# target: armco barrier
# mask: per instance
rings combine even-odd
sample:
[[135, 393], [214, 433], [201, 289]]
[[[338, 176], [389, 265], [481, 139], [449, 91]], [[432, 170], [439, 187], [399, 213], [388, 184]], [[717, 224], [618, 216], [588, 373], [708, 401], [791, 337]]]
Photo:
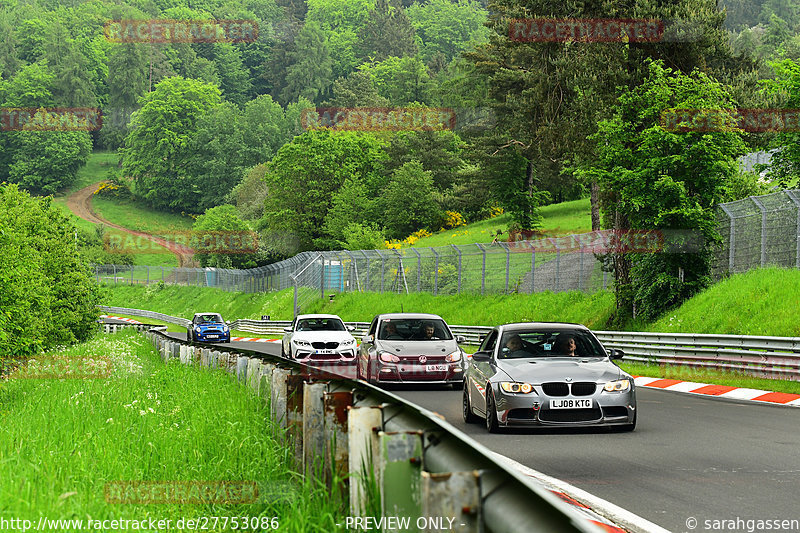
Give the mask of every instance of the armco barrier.
[[438, 415], [379, 388], [280, 358], [250, 351], [226, 348], [224, 352], [172, 339], [159, 327], [145, 333], [166, 363], [178, 357], [181, 363], [204, 368], [222, 368], [269, 402], [272, 418], [284, 429], [288, 444], [294, 447], [297, 468], [329, 484], [334, 475], [348, 474], [351, 516], [362, 517], [368, 513], [367, 500], [366, 479], [372, 479], [381, 496], [382, 516], [410, 517], [410, 532], [439, 530], [431, 518], [446, 526], [451, 518], [457, 531], [507, 533], [532, 532], [587, 532], [600, 530], [546, 489], [497, 461], [489, 450], [473, 441]]
[[[740, 371], [753, 376], [800, 381], [800, 337], [741, 336], [733, 335], [638, 332], [594, 331], [598, 338], [608, 348], [622, 349], [625, 353], [624, 360], [642, 362], [691, 366], [730, 371]], [[232, 322], [232, 329], [266, 335], [283, 335], [283, 329], [292, 322], [286, 321], [266, 321], [243, 319]], [[163, 321], [184, 325], [188, 320], [152, 312], [125, 308], [99, 306], [106, 311], [149, 318], [158, 318]], [[484, 326], [465, 326], [451, 325], [454, 335], [463, 335], [468, 345], [478, 345], [481, 338], [492, 328]], [[346, 323], [355, 327], [354, 336], [365, 335], [370, 324], [364, 322]]]

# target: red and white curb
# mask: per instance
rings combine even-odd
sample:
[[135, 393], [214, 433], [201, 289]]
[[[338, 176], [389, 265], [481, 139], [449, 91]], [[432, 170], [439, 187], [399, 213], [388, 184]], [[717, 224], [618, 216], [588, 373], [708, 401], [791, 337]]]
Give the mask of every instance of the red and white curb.
[[800, 395], [796, 394], [769, 391], [731, 386], [707, 384], [671, 379], [636, 376], [634, 383], [638, 386], [687, 393], [733, 399], [785, 405], [795, 407], [800, 407]]
[[233, 337], [229, 340], [233, 341], [242, 342], [281, 342], [281, 340], [279, 339], [254, 338], [239, 337]]
[[120, 317], [108, 315], [100, 315], [99, 318], [110, 319], [118, 320], [127, 322], [133, 324], [142, 324], [142, 323], [138, 321], [131, 318]]
[[602, 531], [618, 533], [669, 533], [667, 530], [618, 506], [563, 481], [546, 475], [498, 453], [491, 452], [498, 460], [505, 463], [510, 467], [531, 478], [570, 506], [585, 519]]

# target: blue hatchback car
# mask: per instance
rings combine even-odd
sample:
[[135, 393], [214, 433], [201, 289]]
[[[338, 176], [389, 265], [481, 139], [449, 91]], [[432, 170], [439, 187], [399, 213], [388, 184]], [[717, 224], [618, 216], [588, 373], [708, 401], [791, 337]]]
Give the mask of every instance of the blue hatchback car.
[[227, 323], [223, 321], [221, 315], [217, 313], [196, 313], [193, 318], [191, 326], [187, 333], [188, 340], [192, 342], [230, 342], [230, 329]]

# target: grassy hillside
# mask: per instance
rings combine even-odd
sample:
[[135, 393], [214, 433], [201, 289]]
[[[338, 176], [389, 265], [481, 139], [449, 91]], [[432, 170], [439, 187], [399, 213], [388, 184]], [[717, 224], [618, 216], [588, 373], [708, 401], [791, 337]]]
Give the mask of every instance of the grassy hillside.
[[[420, 239], [413, 245], [417, 247], [446, 246], [453, 244], [459, 245], [477, 243], [490, 243], [499, 229], [503, 232], [500, 240], [507, 240], [507, 228], [511, 221], [510, 215], [504, 214], [497, 217], [476, 222], [449, 230], [439, 232], [431, 236]], [[544, 225], [542, 230], [549, 236], [586, 232], [591, 231], [590, 203], [588, 198], [543, 207], [540, 212], [544, 218]]]
[[[532, 320], [578, 322], [595, 329], [603, 329], [614, 308], [614, 295], [607, 290], [589, 295], [578, 292], [498, 295], [483, 296], [470, 294], [439, 296], [423, 293], [402, 294], [384, 293], [345, 293], [337, 295], [333, 302], [320, 299], [311, 303], [303, 312], [326, 312], [338, 314], [347, 321], [369, 321], [375, 314], [402, 310], [437, 313], [450, 323], [466, 325], [493, 325], [507, 322]], [[632, 328], [653, 331], [787, 336], [800, 336], [800, 313], [797, 308], [800, 297], [800, 271], [769, 268], [736, 275], [712, 287], [688, 301], [681, 307], [651, 324], [635, 324]], [[228, 319], [254, 318], [269, 314], [274, 319], [292, 319], [293, 293], [291, 289], [275, 293], [257, 294], [231, 293], [216, 289], [205, 289], [196, 287], [168, 286], [163, 288], [119, 285], [108, 287], [104, 303], [109, 305], [139, 308], [187, 317], [198, 311], [219, 311]]]
[[649, 331], [678, 332], [694, 332], [749, 335], [800, 336], [800, 271], [775, 268], [764, 268], [733, 276], [715, 285], [688, 301], [684, 305], [648, 326]]
[[[564, 293], [540, 293], [532, 296], [518, 294], [481, 296], [467, 295], [435, 296], [430, 294], [348, 293], [337, 295], [332, 303], [327, 300], [317, 300], [303, 312], [321, 312], [339, 314], [345, 321], [370, 321], [376, 314], [403, 310], [440, 314], [448, 323], [468, 325], [493, 325], [506, 322], [534, 320], [580, 322], [594, 328], [602, 328], [613, 309], [613, 295], [607, 291], [588, 295], [578, 292]], [[291, 289], [275, 293], [259, 294], [227, 293], [219, 289], [206, 289], [195, 287], [168, 286], [162, 289], [118, 285], [108, 289], [108, 295], [102, 302], [107, 305], [145, 309], [188, 318], [195, 312], [218, 311], [228, 320], [239, 318], [258, 318], [262, 315], [269, 315], [276, 320], [290, 320], [293, 316], [293, 293]]]

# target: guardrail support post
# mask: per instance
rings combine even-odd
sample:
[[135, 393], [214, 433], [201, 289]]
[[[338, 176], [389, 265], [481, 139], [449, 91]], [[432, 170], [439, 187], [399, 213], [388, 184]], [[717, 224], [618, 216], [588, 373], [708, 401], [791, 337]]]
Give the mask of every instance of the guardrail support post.
[[290, 374], [289, 370], [281, 368], [276, 368], [272, 374], [270, 410], [273, 420], [278, 428], [287, 428], [287, 380]]
[[367, 512], [367, 505], [368, 489], [370, 498], [378, 498], [381, 484], [380, 473], [374, 466], [379, 454], [377, 433], [382, 427], [382, 408], [373, 406], [369, 407], [353, 407], [349, 409], [347, 422], [349, 454], [349, 472], [350, 516], [364, 516]]
[[325, 448], [324, 419], [324, 410], [323, 397], [327, 390], [328, 383], [305, 383], [303, 392], [302, 435], [303, 470], [304, 475], [313, 477], [322, 475], [321, 465]]
[[272, 374], [276, 367], [271, 363], [262, 363], [261, 368], [261, 374], [259, 380], [259, 388], [258, 395], [268, 401], [270, 400], [270, 392], [272, 381]]
[[294, 451], [295, 463], [297, 470], [302, 470], [303, 452], [303, 410], [304, 384], [307, 376], [303, 374], [293, 374], [288, 377], [286, 382], [287, 406], [287, 426], [289, 439]]
[[246, 382], [249, 387], [257, 394], [258, 390], [260, 373], [261, 361], [255, 357], [249, 359], [247, 364], [246, 373]]
[[210, 356], [211, 350], [206, 348], [204, 348], [201, 352], [201, 357], [200, 366], [203, 368], [209, 368], [210, 366]]
[[[429, 532], [439, 531], [450, 527], [448, 519], [453, 519], [452, 526], [458, 524], [457, 531], [468, 533], [481, 533], [481, 517], [480, 473], [476, 471], [431, 474], [427, 472], [422, 472], [422, 516], [427, 518], [428, 522], [422, 531]], [[432, 520], [440, 517], [444, 518], [445, 523], [437, 523]]]
[[246, 381], [249, 359], [248, 357], [244, 356], [236, 356], [235, 370], [235, 374], [237, 379], [240, 383], [245, 383]]
[[335, 478], [342, 479], [346, 478], [348, 469], [348, 411], [353, 403], [353, 391], [339, 391], [337, 392], [326, 392], [323, 397], [324, 418], [323, 422], [324, 456], [324, 477], [326, 485], [330, 489]]
[[410, 431], [408, 432], [379, 432], [380, 455], [378, 461], [378, 468], [381, 472], [382, 483], [380, 485], [383, 516], [390, 516], [411, 517], [409, 531], [417, 530], [418, 519], [422, 516], [421, 485], [421, 476], [423, 457], [422, 431]]

